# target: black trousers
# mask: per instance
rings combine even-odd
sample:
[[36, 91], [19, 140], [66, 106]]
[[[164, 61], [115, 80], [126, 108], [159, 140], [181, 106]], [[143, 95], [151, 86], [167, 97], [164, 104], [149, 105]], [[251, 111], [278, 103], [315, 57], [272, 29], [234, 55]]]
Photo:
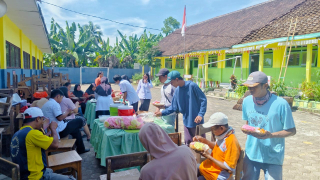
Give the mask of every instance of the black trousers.
[[137, 102], [130, 105], [133, 106], [134, 111], [137, 112], [138, 110], [138, 102], [140, 101]]
[[141, 105], [140, 103], [139, 111], [148, 111], [149, 110], [150, 100], [151, 99], [140, 99]]
[[81, 107], [82, 113], [85, 114], [86, 104], [85, 103], [81, 103], [80, 105]]
[[62, 138], [63, 138], [69, 135], [69, 134], [73, 136], [72, 137], [76, 139], [76, 141], [75, 143], [77, 147], [77, 152], [80, 153], [84, 153], [85, 151], [85, 149], [82, 137], [80, 130], [82, 128], [83, 124], [83, 120], [81, 119], [75, 119], [68, 122], [66, 128], [62, 131], [59, 134], [61, 139]]

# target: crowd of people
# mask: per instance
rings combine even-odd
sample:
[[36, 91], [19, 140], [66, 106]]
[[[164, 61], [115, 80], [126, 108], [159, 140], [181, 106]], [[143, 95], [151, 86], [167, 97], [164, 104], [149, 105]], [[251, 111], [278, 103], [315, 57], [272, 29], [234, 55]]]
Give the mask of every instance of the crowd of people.
[[[160, 126], [154, 123], [146, 123], [139, 132], [139, 138], [144, 148], [155, 158], [142, 168], [140, 174], [140, 179], [144, 180], [153, 179], [196, 179], [200, 180], [209, 179], [226, 180], [234, 174], [241, 150], [239, 143], [235, 135], [235, 131], [229, 123], [227, 115], [220, 112], [213, 113], [205, 123], [204, 117], [207, 110], [207, 98], [198, 85], [191, 81], [185, 81], [178, 71], [170, 71], [164, 68], [159, 71], [156, 75], [163, 84], [161, 88], [161, 102], [163, 106], [157, 108], [154, 114], [170, 125], [175, 126], [175, 119], [180, 112], [183, 116], [184, 138], [185, 146], [177, 146]], [[76, 151], [80, 154], [90, 151], [84, 145], [80, 129], [83, 129], [89, 142], [91, 135], [83, 114], [88, 100], [96, 98], [96, 119], [101, 115], [110, 115], [110, 106], [113, 102], [112, 96], [115, 92], [103, 72], [99, 72], [95, 80], [85, 92], [81, 91], [81, 86], [77, 83], [71, 93], [71, 83], [66, 83], [64, 87], [52, 91], [49, 100], [40, 108], [35, 107], [29, 108], [24, 112], [24, 123], [22, 128], [13, 136], [11, 144], [11, 154], [13, 162], [19, 164], [22, 179], [68, 179], [73, 179], [72, 176], [57, 175], [47, 168], [44, 152], [49, 148], [57, 148], [59, 139], [71, 135], [76, 141]], [[257, 180], [260, 176], [260, 170], [264, 171], [265, 179], [282, 179], [282, 166], [284, 158], [285, 138], [296, 133], [295, 125], [290, 107], [284, 99], [270, 93], [267, 75], [258, 71], [250, 74], [247, 80], [243, 85], [249, 88], [251, 95], [244, 99], [242, 117], [244, 124], [265, 129], [266, 131], [264, 136], [247, 135], [242, 180]], [[113, 80], [119, 86], [123, 104], [132, 106], [135, 111], [148, 111], [152, 97], [150, 89], [154, 87], [147, 72], [139, 82], [136, 91], [126, 75], [114, 75]], [[197, 164], [196, 160], [189, 146], [191, 142], [199, 142], [209, 145], [210, 151], [198, 151], [205, 159], [201, 164]], [[197, 135], [196, 130], [197, 125], [201, 125], [205, 128], [210, 128], [214, 141], [207, 140], [205, 134]], [[51, 125], [46, 129], [52, 133], [50, 138], [39, 131], [42, 127], [45, 117], [50, 119]]]

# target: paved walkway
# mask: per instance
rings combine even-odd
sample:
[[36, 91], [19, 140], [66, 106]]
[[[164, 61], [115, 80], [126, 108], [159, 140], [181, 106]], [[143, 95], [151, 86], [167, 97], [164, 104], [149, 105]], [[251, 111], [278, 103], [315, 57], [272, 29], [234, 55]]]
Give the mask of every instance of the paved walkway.
[[[286, 138], [285, 158], [283, 168], [283, 180], [294, 179], [309, 179], [313, 180], [320, 179], [320, 129], [319, 131], [320, 123], [320, 117], [306, 112], [296, 111], [293, 114], [297, 130], [297, 134], [292, 137]], [[219, 112], [224, 112], [229, 118], [229, 123], [236, 131], [236, 135], [242, 147], [245, 147], [246, 136], [241, 132], [240, 127], [245, 123], [241, 118], [242, 111], [231, 110], [236, 101], [223, 100], [210, 97], [208, 98], [207, 112], [205, 116], [205, 120], [206, 122], [212, 113]], [[106, 168], [100, 166], [100, 160], [98, 160], [94, 157], [94, 153], [91, 145], [84, 138], [85, 146], [91, 148], [91, 151], [80, 156], [83, 158], [82, 167], [83, 179], [90, 180], [97, 180], [101, 174], [106, 174]], [[152, 90], [152, 102], [160, 99], [160, 88], [156, 87]], [[183, 132], [182, 119], [180, 114], [179, 128], [179, 132]], [[120, 88], [116, 85], [111, 85], [116, 91]], [[155, 107], [151, 105], [150, 107], [150, 111], [154, 111]], [[87, 86], [83, 84], [82, 90], [85, 91]], [[264, 179], [262, 175], [260, 179]], [[134, 85], [135, 89], [136, 85]]]

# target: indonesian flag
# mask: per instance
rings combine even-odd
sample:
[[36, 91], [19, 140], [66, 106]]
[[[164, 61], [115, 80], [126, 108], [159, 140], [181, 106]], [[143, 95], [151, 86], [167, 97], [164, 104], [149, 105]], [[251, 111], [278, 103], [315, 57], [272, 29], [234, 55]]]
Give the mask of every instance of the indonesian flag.
[[185, 5], [184, 12], [183, 19], [181, 33], [183, 37], [185, 35], [186, 27], [186, 7]]

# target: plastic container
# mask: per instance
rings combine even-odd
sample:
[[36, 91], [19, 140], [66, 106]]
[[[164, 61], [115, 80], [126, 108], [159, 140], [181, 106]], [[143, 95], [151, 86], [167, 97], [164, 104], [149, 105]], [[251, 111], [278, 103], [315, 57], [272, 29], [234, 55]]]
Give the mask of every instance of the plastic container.
[[123, 105], [120, 103], [118, 104], [110, 104], [110, 116], [118, 116], [118, 107]]
[[109, 118], [111, 116], [107, 115], [100, 115], [99, 117], [99, 121], [102, 122], [103, 122]]
[[133, 106], [127, 106], [121, 105], [123, 106], [119, 106], [118, 109], [118, 115], [121, 116], [132, 116], [136, 113], [135, 112], [133, 108]]

